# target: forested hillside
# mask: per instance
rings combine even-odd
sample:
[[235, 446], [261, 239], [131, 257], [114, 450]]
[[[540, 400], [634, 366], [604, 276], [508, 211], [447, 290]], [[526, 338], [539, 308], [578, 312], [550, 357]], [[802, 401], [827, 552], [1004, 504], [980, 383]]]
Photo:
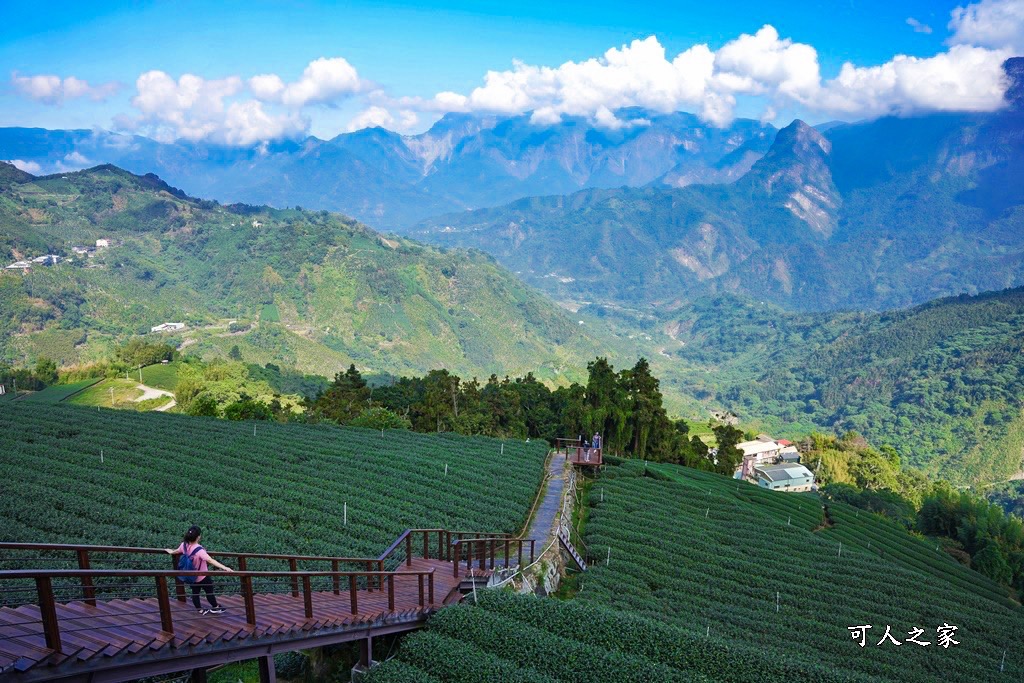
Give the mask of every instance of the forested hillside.
[[904, 462], [959, 483], [1004, 481], [1021, 469], [1024, 452], [1024, 290], [1017, 289], [971, 297], [963, 296], [940, 300], [915, 308], [878, 314], [792, 314], [771, 306], [729, 297], [700, 300], [677, 311], [666, 326], [680, 346], [674, 352], [682, 382], [697, 397], [730, 408], [746, 420], [761, 419], [768, 428], [796, 434], [824, 427], [838, 433], [853, 430], [865, 435], [874, 445], [893, 445]]
[[[34, 178], [3, 163], [0, 167], [0, 253], [8, 262], [54, 252], [64, 258], [54, 266], [35, 265], [29, 273], [0, 271], [0, 354], [9, 359], [30, 361], [41, 355], [69, 363], [101, 354], [112, 337], [149, 332], [151, 326], [170, 321], [187, 323], [187, 330], [172, 337], [208, 357], [225, 356], [236, 345], [246, 361], [296, 367], [329, 377], [353, 362], [376, 372], [421, 372], [440, 365], [471, 376], [532, 370], [551, 380], [592, 356], [599, 348], [568, 315], [525, 286], [483, 254], [437, 249], [399, 238], [390, 239], [338, 214], [225, 205], [190, 198], [152, 176], [139, 176], [108, 166], [72, 174]], [[101, 238], [110, 245], [93, 249], [90, 255], [72, 253], [73, 247], [92, 248]]]

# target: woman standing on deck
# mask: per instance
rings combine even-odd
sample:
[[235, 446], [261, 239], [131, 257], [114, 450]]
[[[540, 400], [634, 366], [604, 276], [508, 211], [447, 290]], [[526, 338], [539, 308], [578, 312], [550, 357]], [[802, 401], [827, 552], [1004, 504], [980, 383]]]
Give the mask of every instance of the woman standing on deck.
[[[201, 531], [200, 527], [193, 525], [187, 531], [180, 546], [175, 549], [164, 549], [167, 553], [173, 555], [184, 554], [191, 558], [195, 570], [201, 572], [208, 572], [208, 565], [212, 565], [224, 571], [233, 572], [234, 570], [212, 558], [206, 550], [199, 544], [201, 539]], [[191, 583], [193, 604], [200, 614], [220, 614], [224, 612], [224, 608], [218, 605], [214, 592], [214, 585], [211, 577], [204, 575], [200, 575]], [[200, 590], [204, 590], [211, 608], [201, 609], [199, 596]]]

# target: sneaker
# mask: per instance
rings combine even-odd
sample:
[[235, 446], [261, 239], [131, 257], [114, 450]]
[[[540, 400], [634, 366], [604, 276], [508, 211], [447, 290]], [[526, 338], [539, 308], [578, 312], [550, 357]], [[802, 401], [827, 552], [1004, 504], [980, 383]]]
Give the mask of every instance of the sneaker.
[[213, 607], [206, 610], [205, 613], [210, 614], [221, 614], [225, 612], [225, 608], [217, 606], [219, 607]]

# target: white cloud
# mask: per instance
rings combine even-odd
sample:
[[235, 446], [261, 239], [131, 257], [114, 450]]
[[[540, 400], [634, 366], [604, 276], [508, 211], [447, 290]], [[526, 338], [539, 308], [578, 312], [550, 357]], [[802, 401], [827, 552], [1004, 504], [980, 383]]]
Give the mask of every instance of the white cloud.
[[805, 103], [816, 110], [857, 117], [873, 117], [890, 114], [906, 114], [923, 111], [992, 111], [1002, 106], [1004, 89], [1002, 63], [1010, 54], [1004, 51], [993, 51], [959, 44], [945, 53], [929, 58], [919, 58], [900, 55], [884, 65], [872, 67], [857, 67], [849, 63], [844, 64], [838, 77], [829, 81]]
[[45, 74], [26, 76], [22, 76], [12, 71], [11, 82], [17, 92], [31, 99], [45, 104], [56, 105], [71, 99], [86, 98], [96, 101], [103, 101], [115, 94], [120, 89], [120, 85], [115, 82], [106, 83], [95, 86], [90, 85], [87, 81], [71, 76], [62, 79], [58, 75]]
[[[761, 121], [774, 120], [778, 111], [796, 106], [812, 112], [856, 118], [927, 111], [990, 111], [1002, 107], [1004, 86], [1001, 64], [1010, 54], [1006, 36], [1019, 34], [1019, 29], [1005, 30], [1024, 0], [983, 0], [978, 4], [954, 11], [951, 26], [959, 27], [958, 37], [977, 39], [995, 16], [1001, 17], [1003, 34], [996, 35], [994, 28], [988, 28], [989, 47], [958, 43], [945, 52], [926, 58], [898, 55], [880, 66], [844, 65], [837, 77], [825, 80], [821, 74], [816, 48], [783, 37], [769, 24], [752, 34], [743, 34], [714, 51], [704, 44], [693, 46], [670, 59], [655, 36], [606, 51], [602, 57], [550, 67], [514, 62], [511, 70], [486, 72], [483, 84], [465, 96], [450, 92], [439, 93], [431, 100], [405, 101], [406, 105], [424, 111], [464, 111], [512, 114], [531, 112], [531, 121], [539, 125], [553, 124], [566, 115], [587, 117], [597, 126], [615, 130], [625, 124], [614, 115], [620, 108], [636, 106], [659, 112], [690, 110], [712, 125], [727, 126], [735, 116], [737, 96], [756, 97], [763, 103]], [[931, 29], [912, 18], [907, 23], [920, 32]]]
[[17, 159], [13, 159], [8, 162], [10, 163], [20, 170], [35, 175], [40, 175], [42, 171], [42, 167], [39, 163], [32, 161], [28, 161]]
[[177, 80], [162, 71], [150, 71], [140, 75], [136, 83], [137, 93], [131, 102], [141, 114], [134, 122], [124, 122], [127, 129], [150, 126], [152, 134], [159, 139], [167, 140], [181, 138], [192, 141], [204, 140], [230, 145], [250, 145], [258, 142], [303, 134], [308, 127], [308, 120], [295, 111], [273, 113], [264, 110], [262, 103], [253, 99], [238, 101], [234, 99], [243, 92], [244, 83], [236, 76], [211, 81], [192, 74], [184, 74]]
[[255, 97], [263, 101], [280, 103], [288, 107], [298, 108], [311, 104], [325, 104], [353, 95], [365, 89], [368, 85], [359, 77], [355, 68], [345, 58], [320, 58], [309, 63], [299, 80], [286, 85], [276, 74], [266, 74], [255, 76], [249, 80], [249, 87]]
[[934, 30], [930, 26], [921, 22], [913, 17], [908, 17], [906, 20], [906, 24], [912, 27], [915, 33], [931, 34]]
[[347, 131], [352, 132], [367, 128], [380, 127], [401, 132], [406, 132], [412, 130], [420, 120], [415, 111], [404, 109], [397, 111], [397, 118], [390, 110], [383, 106], [373, 105], [361, 111], [352, 118], [347, 126]]
[[949, 40], [950, 44], [955, 45], [963, 44], [996, 49], [1006, 49], [1018, 54], [1024, 53], [1024, 0], [982, 0], [980, 2], [957, 8], [952, 11], [948, 27], [953, 33]]

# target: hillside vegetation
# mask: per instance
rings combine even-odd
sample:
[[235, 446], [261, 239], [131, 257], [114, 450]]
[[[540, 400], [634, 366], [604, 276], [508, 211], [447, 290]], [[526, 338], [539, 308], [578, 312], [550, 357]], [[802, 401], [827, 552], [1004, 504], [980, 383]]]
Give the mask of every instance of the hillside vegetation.
[[698, 398], [729, 408], [747, 420], [761, 420], [767, 429], [782, 430], [793, 436], [823, 427], [838, 433], [855, 430], [877, 445], [892, 445], [903, 462], [958, 483], [985, 483], [1005, 480], [1021, 469], [1024, 451], [1024, 341], [1019, 333], [1024, 325], [1024, 288], [971, 297], [963, 296], [935, 301], [912, 309], [876, 314], [791, 314], [774, 307], [728, 297], [701, 300], [678, 311], [667, 325], [680, 345], [674, 352], [682, 385]]
[[[0, 459], [17, 494], [0, 497], [0, 512], [8, 541], [166, 547], [192, 524], [200, 524], [208, 541], [219, 550], [342, 556], [377, 556], [406, 528], [446, 528], [514, 533], [524, 522], [543, 474], [546, 444], [513, 441], [502, 443], [495, 439], [346, 428], [266, 423], [255, 424], [152, 413], [148, 414], [7, 401], [0, 405]], [[495, 482], [501, 482], [502, 504], [494, 504]]]
[[[33, 269], [30, 275], [0, 272], [0, 355], [17, 360], [43, 355], [66, 362], [91, 359], [105, 352], [108, 337], [149, 332], [150, 327], [167, 321], [186, 322], [201, 354], [224, 358], [236, 344], [246, 361], [291, 366], [329, 376], [352, 362], [377, 372], [421, 372], [439, 365], [477, 376], [541, 368], [546, 378], [555, 378], [578, 357], [591, 357], [598, 346], [581, 333], [578, 323], [479, 253], [448, 252], [399, 238], [388, 239], [349, 219], [331, 213], [221, 205], [189, 198], [153, 176], [135, 176], [109, 165], [77, 173], [39, 178], [8, 171], [0, 177], [0, 220], [4, 226], [0, 254], [12, 259], [50, 253], [70, 256], [73, 246], [92, 246], [97, 239], [108, 239], [112, 246], [98, 249], [94, 256]], [[223, 321], [231, 318], [257, 322], [247, 332], [231, 333]], [[53, 338], [45, 355], [36, 343], [40, 336], [59, 332], [68, 338]], [[167, 337], [180, 343], [188, 337], [180, 333]]]

